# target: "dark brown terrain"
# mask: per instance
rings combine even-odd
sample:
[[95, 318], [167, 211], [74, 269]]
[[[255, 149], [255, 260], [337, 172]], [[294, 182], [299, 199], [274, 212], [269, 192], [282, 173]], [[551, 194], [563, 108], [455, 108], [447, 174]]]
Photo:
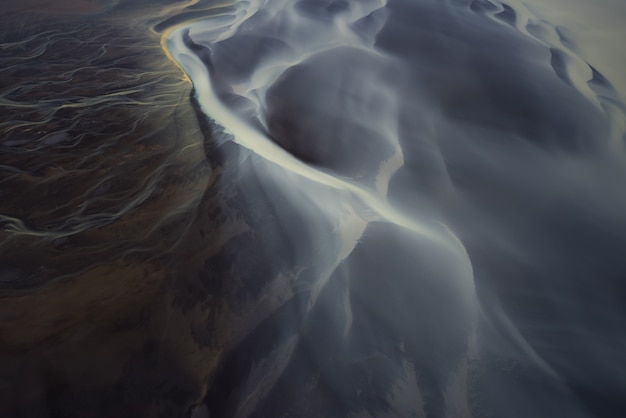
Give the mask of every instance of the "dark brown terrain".
[[191, 84], [160, 47], [160, 35], [151, 31], [150, 14], [156, 15], [162, 6], [120, 5], [107, 11], [106, 2], [84, 1], [2, 3], [0, 43], [0, 285], [0, 415], [4, 417], [181, 417], [202, 400], [217, 361], [235, 337], [227, 286], [222, 283], [228, 275], [234, 240], [251, 229], [232, 211], [225, 210], [223, 202], [235, 200], [236, 192], [215, 188], [222, 167], [209, 165], [205, 156], [211, 137], [201, 128], [190, 100]]

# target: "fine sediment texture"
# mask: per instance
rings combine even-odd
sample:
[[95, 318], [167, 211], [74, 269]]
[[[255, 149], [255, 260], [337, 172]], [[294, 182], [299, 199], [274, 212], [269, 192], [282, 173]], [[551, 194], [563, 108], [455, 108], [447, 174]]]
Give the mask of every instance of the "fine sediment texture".
[[111, 9], [72, 5], [66, 11], [58, 1], [55, 6], [27, 5], [2, 17], [1, 61], [1, 118], [0, 209], [0, 415], [4, 417], [100, 417], [181, 416], [201, 400], [211, 371], [230, 336], [228, 308], [221, 300], [219, 286], [199, 279], [200, 270], [220, 278], [228, 263], [205, 265], [207, 258], [222, 256], [222, 247], [246, 230], [239, 220], [222, 214], [217, 189], [213, 187], [221, 169], [205, 158], [205, 136], [190, 97], [192, 87], [160, 47], [160, 35], [151, 31], [150, 16], [158, 16], [162, 4], [119, 4]]
[[587, 56], [575, 27], [555, 26], [532, 1], [436, 0], [283, 0], [160, 2], [43, 2], [7, 7], [0, 47], [0, 136], [0, 298], [0, 415], [10, 417], [476, 417], [618, 417], [626, 407], [621, 395], [626, 390], [625, 301], [626, 197], [623, 191], [626, 120], [619, 89], [624, 80], [609, 80]]

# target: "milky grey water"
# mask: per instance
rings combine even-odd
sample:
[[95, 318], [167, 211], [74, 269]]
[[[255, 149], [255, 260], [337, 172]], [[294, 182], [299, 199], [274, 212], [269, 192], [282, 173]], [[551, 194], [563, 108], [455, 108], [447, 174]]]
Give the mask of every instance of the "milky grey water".
[[615, 0], [592, 4], [560, 0], [394, 0], [108, 1], [29, 0], [0, 7], [0, 314], [0, 417], [476, 417], [623, 417], [626, 406], [626, 312], [625, 72], [626, 6]]
[[582, 56], [574, 40], [576, 27], [559, 27], [522, 5], [487, 1], [372, 1], [271, 0], [234, 3], [173, 30], [166, 45], [194, 83], [195, 97], [223, 143], [239, 144], [232, 170], [250, 205], [269, 205], [273, 223], [259, 232], [271, 272], [296, 271], [294, 295], [287, 302], [272, 295], [286, 291], [284, 283], [266, 286], [260, 298], [274, 298], [272, 312], [229, 355], [206, 398], [212, 416], [618, 417], [626, 406], [626, 308], [626, 196], [624, 192], [624, 107], [610, 80]]

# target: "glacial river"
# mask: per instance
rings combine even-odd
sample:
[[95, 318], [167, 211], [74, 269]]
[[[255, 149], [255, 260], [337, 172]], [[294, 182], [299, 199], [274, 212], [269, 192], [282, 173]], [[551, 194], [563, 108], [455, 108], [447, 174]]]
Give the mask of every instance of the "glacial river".
[[[1, 42], [7, 78], [36, 62], [52, 62], [43, 73], [61, 75], [23, 84], [5, 84], [0, 104], [13, 112], [0, 124], [4, 137], [3, 192], [0, 279], [2, 287], [0, 379], [14, 395], [0, 395], [0, 409], [6, 416], [155, 417], [447, 417], [451, 418], [620, 417], [626, 408], [626, 107], [625, 5], [612, 0], [593, 6], [562, 1], [432, 0], [258, 0], [227, 2], [198, 0], [151, 6], [126, 1], [93, 12], [63, 33], [53, 29]], [[54, 45], [83, 37], [76, 64], [52, 55]], [[66, 22], [73, 14], [57, 5]]]

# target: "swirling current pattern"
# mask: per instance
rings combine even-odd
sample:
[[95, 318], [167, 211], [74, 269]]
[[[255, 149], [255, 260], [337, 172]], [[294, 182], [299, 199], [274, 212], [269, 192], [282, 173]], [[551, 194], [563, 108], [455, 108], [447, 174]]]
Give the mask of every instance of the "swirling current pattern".
[[[174, 30], [166, 45], [193, 81], [200, 108], [226, 132], [220, 138], [243, 146], [236, 174], [248, 202], [269, 201], [280, 236], [261, 228], [267, 259], [280, 270], [296, 271], [298, 291], [290, 303], [280, 302], [276, 313], [229, 355], [208, 398], [208, 409], [219, 416], [593, 416], [612, 416], [624, 406], [617, 395], [626, 382], [624, 372], [613, 365], [622, 363], [624, 313], [618, 301], [623, 296], [624, 196], [619, 185], [624, 177], [624, 108], [611, 83], [581, 57], [561, 30], [532, 15], [523, 5], [483, 1], [289, 1], [241, 2]], [[275, 335], [264, 345], [262, 334]], [[277, 247], [276, 240], [287, 241], [287, 247]]]
[[625, 118], [619, 80], [609, 80], [579, 47], [570, 30], [551, 23], [532, 1], [458, 0], [260, 0], [226, 2], [197, 1], [84, 3], [89, 17], [77, 17], [60, 1], [55, 20], [13, 10], [0, 44], [1, 170], [1, 244], [0, 369], [0, 411], [4, 416], [157, 417], [619, 417], [626, 408], [626, 310], [626, 269]]

